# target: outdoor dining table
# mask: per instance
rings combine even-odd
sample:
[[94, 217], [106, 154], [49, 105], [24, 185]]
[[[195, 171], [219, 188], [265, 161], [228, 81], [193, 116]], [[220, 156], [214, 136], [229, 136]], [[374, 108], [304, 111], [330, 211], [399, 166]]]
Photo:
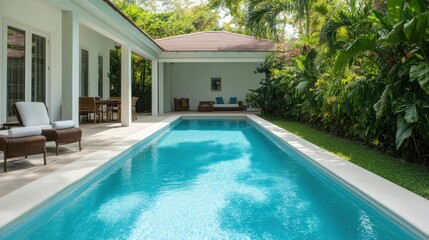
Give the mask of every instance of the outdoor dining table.
[[103, 119], [103, 116], [104, 110], [107, 114], [106, 119], [106, 123], [107, 121], [111, 122], [113, 118], [113, 108], [115, 107], [119, 108], [121, 103], [121, 99], [120, 98], [117, 98], [113, 99], [100, 99], [95, 101], [96, 105], [96, 106], [98, 109], [102, 109], [102, 114], [101, 119]]

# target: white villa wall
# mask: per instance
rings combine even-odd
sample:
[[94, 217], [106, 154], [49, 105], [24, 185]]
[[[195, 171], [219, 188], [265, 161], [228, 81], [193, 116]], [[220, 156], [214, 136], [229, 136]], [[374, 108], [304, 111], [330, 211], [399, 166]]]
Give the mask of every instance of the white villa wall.
[[89, 83], [88, 90], [89, 96], [101, 96], [98, 92], [98, 56], [103, 56], [103, 97], [105, 98], [109, 97], [109, 89], [110, 81], [108, 77], [108, 74], [110, 70], [110, 49], [113, 49], [115, 46], [115, 41], [111, 40], [81, 24], [80, 27], [80, 48], [89, 51]]
[[[7, 26], [12, 26], [26, 31], [26, 34], [34, 33], [39, 35], [46, 36], [49, 42], [48, 46], [47, 61], [48, 68], [47, 75], [47, 80], [46, 103], [48, 107], [52, 121], [56, 121], [61, 119], [62, 103], [62, 66], [62, 11], [45, 1], [38, 1], [18, 0], [8, 1], [0, 0], [0, 50], [1, 54], [0, 65], [0, 123], [6, 122], [6, 90], [7, 84], [6, 75], [7, 69], [5, 52], [6, 48]], [[108, 76], [110, 69], [110, 49], [114, 48], [114, 41], [109, 39], [81, 24], [80, 31], [80, 47], [89, 51], [89, 94], [92, 96], [98, 96], [98, 55], [103, 56], [103, 96], [108, 98], [110, 82]], [[31, 46], [27, 42], [26, 47]], [[27, 102], [32, 99], [26, 99]]]
[[60, 119], [61, 113], [61, 91], [57, 91], [61, 88], [61, 68], [62, 64], [61, 59], [61, 10], [57, 9], [51, 5], [43, 1], [14, 0], [12, 1], [0, 0], [0, 37], [1, 54], [0, 69], [1, 76], [0, 83], [0, 101], [1, 105], [0, 110], [0, 122], [5, 122], [6, 118], [6, 79], [6, 54], [4, 53], [7, 27], [9, 24], [24, 30], [47, 35], [50, 40], [50, 47], [48, 53], [48, 59], [47, 63], [50, 68], [47, 74], [47, 105], [49, 109], [52, 120]]
[[[166, 112], [172, 111], [173, 102], [173, 98], [190, 98], [190, 110], [197, 110], [199, 101], [214, 101], [216, 97], [221, 96], [227, 104], [230, 97], [237, 97], [237, 101], [243, 101], [249, 89], [255, 89], [259, 87], [259, 83], [263, 76], [262, 74], [255, 74], [254, 72], [261, 63], [251, 62], [246, 63], [238, 62], [221, 63], [219, 62], [209, 62], [205, 63], [166, 63], [164, 75], [165, 76], [164, 89], [164, 108]], [[211, 91], [211, 77], [218, 77], [222, 78], [222, 91]]]

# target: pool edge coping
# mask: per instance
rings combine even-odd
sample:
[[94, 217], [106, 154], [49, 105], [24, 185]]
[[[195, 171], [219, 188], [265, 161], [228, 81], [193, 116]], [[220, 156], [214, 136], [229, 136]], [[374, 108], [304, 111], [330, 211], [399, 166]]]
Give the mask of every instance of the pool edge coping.
[[257, 116], [247, 116], [247, 118], [258, 125], [263, 129], [269, 132], [289, 146], [293, 148], [299, 153], [303, 155], [315, 165], [336, 179], [339, 180], [351, 190], [373, 204], [375, 207], [396, 220], [401, 225], [421, 238], [429, 238], [429, 200], [422, 197], [365, 169], [329, 152], [306, 140], [268, 121]]
[[[185, 115], [178, 114], [166, 118], [125, 138], [126, 145], [116, 142], [105, 147], [75, 161], [0, 198], [0, 205], [4, 207], [0, 211], [0, 231], [12, 223], [32, 212], [32, 210], [50, 199], [66, 188], [83, 179], [119, 155], [139, 142], [148, 138], [159, 131], [169, 126], [180, 119], [189, 119], [202, 117], [213, 118], [223, 118], [228, 117], [248, 119], [267, 131], [294, 149], [323, 170], [346, 185], [351, 190], [373, 203], [379, 208], [385, 209], [384, 213], [405, 224], [404, 227], [411, 231], [419, 237], [424, 238], [429, 238], [429, 201], [422, 197], [360, 167], [317, 146], [255, 115], [239, 114], [225, 114], [213, 116], [209, 116], [196, 113]], [[107, 155], [96, 156], [99, 151], [107, 152], [109, 158], [105, 160], [99, 159]], [[28, 201], [29, 197], [33, 200]], [[116, 150], [110, 149], [116, 147]]]

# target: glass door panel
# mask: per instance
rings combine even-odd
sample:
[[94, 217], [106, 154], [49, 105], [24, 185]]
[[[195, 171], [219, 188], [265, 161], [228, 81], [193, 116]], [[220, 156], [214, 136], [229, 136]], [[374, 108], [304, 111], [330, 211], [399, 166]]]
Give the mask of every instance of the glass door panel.
[[98, 94], [102, 99], [103, 97], [103, 58], [102, 56], [98, 56]]
[[32, 101], [41, 102], [45, 102], [46, 96], [46, 38], [39, 36], [35, 34], [32, 34], [32, 75], [31, 79], [32, 87], [32, 91], [31, 95], [32, 97]]
[[8, 25], [7, 34], [7, 108], [6, 106], [7, 114], [7, 121], [15, 121], [16, 119], [12, 111], [12, 104], [19, 101], [25, 101], [25, 47], [25, 31], [9, 26]]
[[81, 96], [88, 96], [89, 74], [89, 54], [87, 50], [81, 49], [81, 72], [80, 85], [81, 91], [80, 89]]

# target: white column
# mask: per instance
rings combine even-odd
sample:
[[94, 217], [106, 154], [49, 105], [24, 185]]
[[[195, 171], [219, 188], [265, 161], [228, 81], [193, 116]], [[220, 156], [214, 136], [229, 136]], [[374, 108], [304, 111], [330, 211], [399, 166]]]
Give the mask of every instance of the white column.
[[3, 29], [1, 29], [0, 32], [0, 83], [0, 123], [5, 123], [6, 121], [6, 115], [7, 95], [7, 86], [6, 88], [7, 82], [7, 71], [5, 71], [7, 67], [6, 64], [3, 67], [3, 62], [4, 54], [3, 49], [3, 37], [2, 32], [3, 34]]
[[158, 111], [158, 94], [159, 96], [158, 89], [158, 61], [156, 60], [152, 60], [152, 115], [154, 116], [158, 116], [159, 112]]
[[158, 81], [159, 86], [158, 92], [159, 96], [158, 97], [159, 113], [160, 115], [164, 114], [164, 67], [165, 63], [159, 63], [159, 67], [158, 72], [159, 72]]
[[121, 44], [121, 126], [128, 127], [131, 123], [131, 48], [126, 44]]
[[77, 124], [79, 124], [79, 83], [80, 79], [79, 72], [80, 74], [79, 51], [79, 21], [78, 17], [75, 13], [68, 11], [63, 11], [62, 14], [62, 114], [62, 119], [73, 120]]

